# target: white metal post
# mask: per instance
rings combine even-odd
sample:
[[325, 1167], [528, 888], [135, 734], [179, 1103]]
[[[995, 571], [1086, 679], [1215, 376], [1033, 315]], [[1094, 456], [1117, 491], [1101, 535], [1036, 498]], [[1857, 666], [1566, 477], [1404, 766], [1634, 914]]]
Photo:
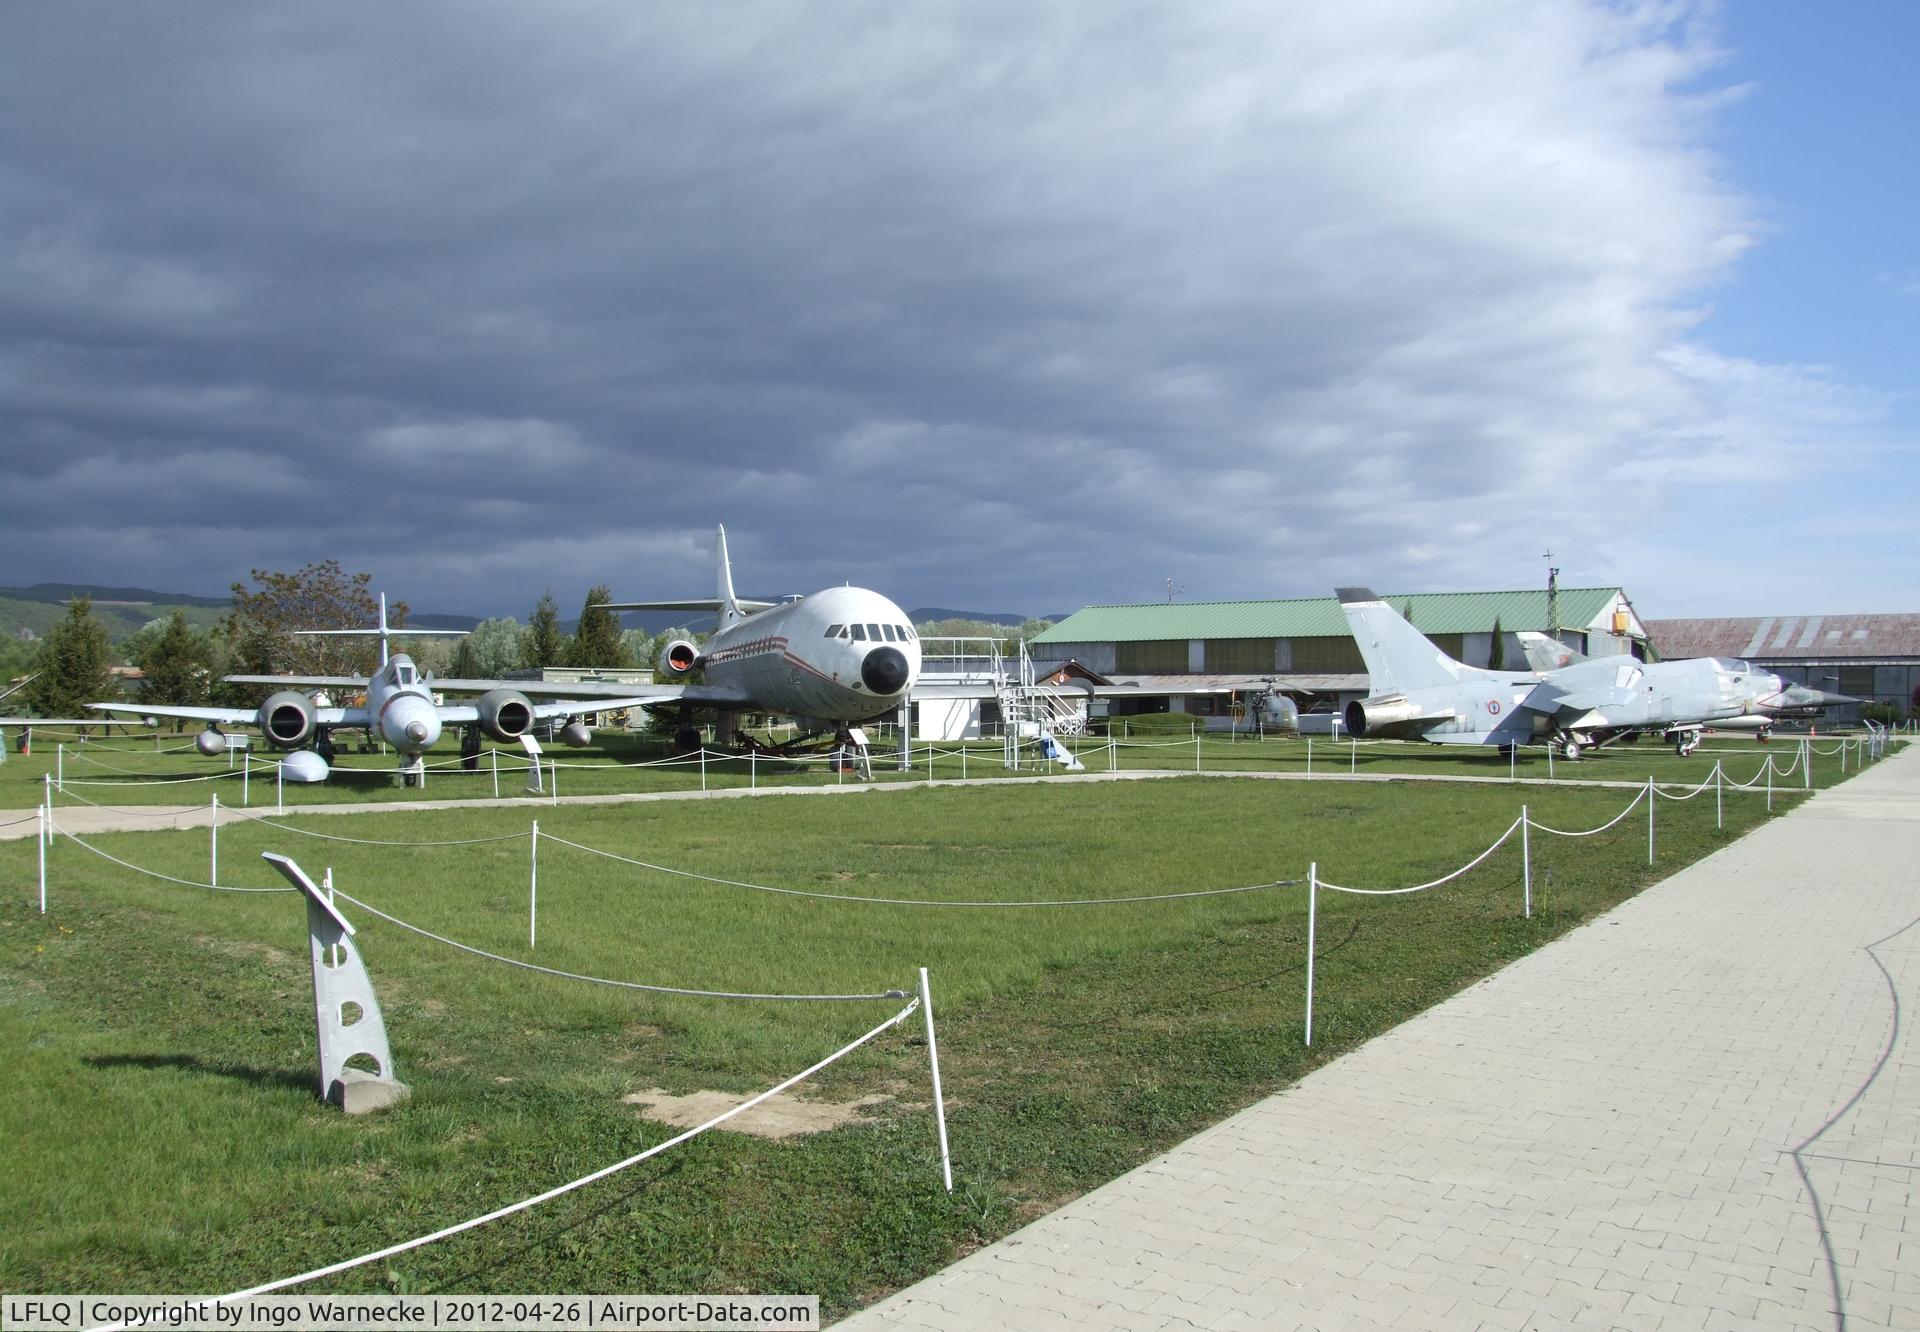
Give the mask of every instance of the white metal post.
[[276, 762], [276, 813], [284, 813], [284, 758]]
[[1554, 776], [1554, 755], [1552, 747], [1552, 741], [1550, 737], [1545, 745], [1549, 764], [1549, 777], [1551, 781]]
[[498, 749], [490, 749], [493, 791], [494, 799], [499, 799], [499, 788]]
[[1304, 1044], [1310, 1048], [1312, 1040], [1315, 963], [1315, 943], [1317, 924], [1317, 862], [1310, 865], [1309, 880], [1309, 922], [1306, 957], [1306, 987]]
[[248, 807], [250, 803], [250, 753], [243, 756], [243, 807]]
[[921, 967], [920, 972], [920, 993], [925, 1021], [943, 1176], [946, 1191], [951, 1194], [953, 1186], [950, 1156], [941, 1080], [938, 1062], [931, 996], [927, 968]]
[[1517, 742], [1509, 746], [1510, 772], [1510, 781], [1516, 780], [1516, 772], [1518, 744]]
[[1723, 802], [1724, 786], [1724, 778], [1722, 761], [1717, 760], [1714, 772], [1716, 788], [1716, 830], [1724, 830], [1724, 806]]
[[55, 784], [56, 788], [64, 792], [64, 743], [58, 743], [56, 749], [56, 773]]
[[1350, 775], [1357, 774], [1357, 738], [1350, 738]]
[[210, 838], [210, 885], [217, 886], [218, 880], [218, 850], [217, 839], [219, 806], [217, 792], [211, 795]]
[[1310, 780], [1312, 773], [1312, 735], [1307, 735], [1306, 740], [1307, 748], [1306, 775]]
[[46, 865], [47, 831], [50, 821], [47, 809], [44, 805], [36, 811], [38, 826], [36, 837], [38, 853], [39, 909], [41, 914], [46, 914]]
[[1768, 812], [1771, 812], [1773, 805], [1773, 762], [1770, 754], [1767, 759], [1766, 774], [1767, 785], [1766, 790], [1767, 802], [1766, 807]]
[[1521, 815], [1522, 847], [1523, 853], [1523, 916], [1530, 919], [1531, 913], [1531, 884], [1530, 839], [1529, 834], [1530, 824], [1528, 807], [1523, 804]]
[[532, 830], [530, 842], [530, 922], [529, 945], [530, 950], [534, 949], [537, 939], [537, 853], [539, 832], [537, 819], [532, 821]]
[[1804, 736], [1801, 740], [1801, 762], [1803, 777], [1803, 789], [1810, 789], [1811, 780], [1810, 771], [1810, 741]]
[[46, 830], [43, 837], [43, 844], [49, 846], [53, 835], [52, 826], [52, 784], [50, 774], [43, 774], [43, 805], [47, 811]]
[[704, 794], [707, 790], [707, 774], [706, 753], [703, 743], [699, 753], [699, 758], [701, 777], [701, 789]]
[[1200, 733], [1197, 729], [1194, 733], [1195, 751], [1195, 773], [1201, 772], [1201, 744]]
[[1651, 867], [1654, 863], [1655, 847], [1655, 807], [1657, 799], [1653, 776], [1650, 774], [1647, 785], [1648, 815], [1648, 862]]

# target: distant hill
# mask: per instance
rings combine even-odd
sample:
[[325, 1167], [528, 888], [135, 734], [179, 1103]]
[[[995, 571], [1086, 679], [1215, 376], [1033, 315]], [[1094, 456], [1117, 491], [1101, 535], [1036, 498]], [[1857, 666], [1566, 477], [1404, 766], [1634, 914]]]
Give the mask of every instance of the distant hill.
[[916, 624], [945, 620], [968, 620], [1017, 627], [1025, 623], [1029, 617], [1015, 613], [991, 613], [931, 607], [923, 607], [910, 610], [909, 618]]
[[143, 588], [54, 583], [39, 583], [26, 587], [0, 587], [0, 598], [53, 604], [63, 607], [76, 596], [91, 596], [96, 604], [155, 605], [226, 609], [231, 606], [231, 596], [203, 597], [189, 594], [159, 592]]

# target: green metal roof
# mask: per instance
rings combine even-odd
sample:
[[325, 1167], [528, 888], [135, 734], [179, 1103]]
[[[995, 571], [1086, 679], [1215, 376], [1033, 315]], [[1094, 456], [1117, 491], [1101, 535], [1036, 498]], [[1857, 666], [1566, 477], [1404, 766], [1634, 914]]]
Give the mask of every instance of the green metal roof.
[[[1222, 602], [1152, 603], [1085, 607], [1034, 638], [1035, 644], [1247, 638], [1297, 638], [1346, 636], [1350, 629], [1335, 597], [1283, 600]], [[1497, 617], [1504, 631], [1545, 630], [1547, 621], [1547, 595], [1544, 588], [1518, 591], [1405, 594], [1387, 594], [1382, 598], [1426, 634], [1490, 632]], [[1560, 620], [1563, 627], [1587, 626], [1625, 597], [1620, 588], [1560, 588]]]

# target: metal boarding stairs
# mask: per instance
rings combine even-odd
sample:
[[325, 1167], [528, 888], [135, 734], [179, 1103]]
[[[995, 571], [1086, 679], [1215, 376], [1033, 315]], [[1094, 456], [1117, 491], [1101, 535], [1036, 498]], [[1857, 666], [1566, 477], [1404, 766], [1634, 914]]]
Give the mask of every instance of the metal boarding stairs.
[[1008, 659], [997, 640], [993, 643], [993, 668], [1002, 720], [1004, 762], [1009, 769], [1021, 768], [1023, 747], [1030, 744], [1036, 752], [1036, 764], [1048, 761], [1040, 752], [1042, 731], [1057, 737], [1085, 734], [1087, 722], [1082, 696], [1067, 695], [1053, 686], [1036, 683], [1032, 658], [1026, 643], [1019, 640], [1017, 658]]

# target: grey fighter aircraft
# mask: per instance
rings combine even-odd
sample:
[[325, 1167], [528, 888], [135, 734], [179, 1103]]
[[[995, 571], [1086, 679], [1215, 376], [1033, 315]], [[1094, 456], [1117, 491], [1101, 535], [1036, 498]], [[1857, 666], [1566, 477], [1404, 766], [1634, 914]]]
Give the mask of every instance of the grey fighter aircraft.
[[1648, 664], [1626, 655], [1584, 659], [1538, 673], [1483, 670], [1451, 659], [1369, 589], [1341, 587], [1336, 592], [1368, 670], [1372, 694], [1348, 704], [1343, 717], [1350, 734], [1508, 747], [1546, 736], [1559, 743], [1568, 759], [1578, 759], [1585, 749], [1627, 735], [1658, 731], [1684, 755], [1698, 746], [1701, 728], [1761, 714], [1763, 700], [1782, 696], [1786, 687], [1778, 677], [1738, 660], [1712, 658]]
[[[366, 680], [343, 677], [227, 677], [231, 681], [291, 685], [271, 695], [258, 709], [94, 703], [91, 710], [149, 717], [180, 717], [209, 723], [195, 741], [202, 754], [215, 755], [227, 747], [220, 726], [256, 724], [272, 747], [292, 752], [282, 767], [291, 780], [314, 782], [327, 778], [334, 753], [332, 731], [357, 728], [393, 747], [400, 754], [403, 783], [412, 787], [424, 779], [424, 752], [437, 742], [446, 727], [465, 727], [474, 754], [481, 733], [501, 742], [517, 742], [539, 720], [569, 718], [560, 738], [572, 745], [585, 745], [591, 737], [580, 718], [592, 713], [637, 705], [642, 699], [561, 699], [537, 704], [510, 686], [495, 687], [472, 703], [447, 705], [434, 702], [431, 681], [405, 653], [389, 653], [390, 636], [464, 633], [457, 630], [399, 630], [388, 625], [385, 597], [381, 596], [378, 628], [300, 631], [307, 636], [378, 636], [381, 646], [381, 668]], [[365, 690], [365, 703], [346, 707], [319, 704], [305, 689], [343, 686]]]
[[[1858, 698], [1792, 683], [1784, 683], [1781, 692], [1757, 699], [1755, 712], [1737, 717], [1714, 719], [1710, 729], [1751, 733], [1762, 743], [1768, 739], [1775, 724], [1786, 719], [1817, 720], [1830, 708], [1860, 702]], [[1538, 631], [1519, 631], [1516, 635], [1530, 668], [1536, 672], [1546, 672], [1592, 659]]]

